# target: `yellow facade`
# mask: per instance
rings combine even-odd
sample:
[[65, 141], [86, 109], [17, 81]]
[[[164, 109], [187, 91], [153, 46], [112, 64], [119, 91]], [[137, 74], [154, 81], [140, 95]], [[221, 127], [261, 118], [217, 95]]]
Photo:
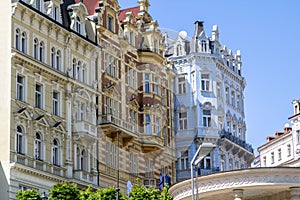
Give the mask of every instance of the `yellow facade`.
[[[14, 199], [17, 190], [34, 188], [47, 194], [53, 184], [63, 181], [76, 182], [80, 188], [91, 185], [95, 188], [114, 186], [124, 190], [128, 181], [135, 182], [139, 177], [146, 186], [158, 187], [160, 174], [168, 174], [173, 182], [175, 181], [175, 152], [173, 118], [173, 79], [175, 75], [163, 56], [163, 45], [159, 43], [161, 36], [156, 23], [145, 22], [145, 26], [154, 27], [154, 35], [144, 32], [132, 22], [122, 22], [124, 26], [119, 23], [118, 13], [119, 7], [117, 1], [104, 1], [104, 6], [95, 14], [88, 13], [89, 6], [80, 2], [68, 5], [60, 1], [32, 1], [28, 3], [24, 1], [16, 1], [8, 5], [12, 12], [9, 16], [9, 45], [0, 45], [7, 53], [3, 62], [5, 67], [3, 78], [6, 87], [1, 86], [1, 91], [4, 95], [1, 101], [2, 136], [0, 141], [1, 147], [1, 182], [6, 179], [0, 192], [3, 199]], [[145, 18], [152, 19], [147, 11], [148, 1], [140, 1], [140, 12]], [[141, 48], [139, 47], [141, 39], [148, 42]], [[69, 21], [65, 21], [64, 12], [68, 12]], [[63, 9], [59, 10], [61, 3]]]

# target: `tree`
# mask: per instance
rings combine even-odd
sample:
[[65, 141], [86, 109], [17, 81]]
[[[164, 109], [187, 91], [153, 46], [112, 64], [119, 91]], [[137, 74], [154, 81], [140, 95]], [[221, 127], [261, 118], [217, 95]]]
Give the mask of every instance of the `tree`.
[[20, 190], [18, 191], [16, 196], [17, 200], [42, 200], [42, 199], [39, 192], [37, 190], [33, 189], [31, 190], [26, 190], [24, 191]]
[[67, 182], [64, 182], [53, 185], [53, 186], [50, 191], [50, 195], [49, 200], [80, 200], [80, 192], [76, 185], [72, 183]]
[[161, 193], [160, 200], [173, 200], [173, 198], [168, 192], [169, 186], [167, 185], [165, 185]]

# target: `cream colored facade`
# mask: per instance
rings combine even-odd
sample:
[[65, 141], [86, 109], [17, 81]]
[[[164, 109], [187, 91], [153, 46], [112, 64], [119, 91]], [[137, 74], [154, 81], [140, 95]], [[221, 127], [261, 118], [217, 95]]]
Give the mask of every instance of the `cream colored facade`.
[[[198, 187], [196, 187], [194, 192], [196, 200], [197, 188], [198, 188], [199, 199], [204, 200], [300, 200], [300, 178], [299, 174], [300, 170], [299, 168], [285, 168], [277, 167], [275, 168], [258, 168], [238, 170], [225, 172], [202, 176], [198, 178]], [[187, 180], [172, 186], [169, 190], [170, 194], [174, 197], [174, 200], [187, 200], [192, 199], [191, 180]]]
[[[1, 31], [1, 36], [9, 39], [10, 45], [1, 40], [1, 49], [6, 53], [0, 58], [4, 66], [1, 89], [1, 124], [1, 165], [0, 169], [1, 186], [0, 193], [1, 199], [14, 199], [17, 190], [34, 188], [47, 194], [53, 184], [63, 181], [76, 182], [80, 188], [91, 184], [94, 188], [114, 186], [124, 190], [128, 181], [135, 182], [139, 177], [145, 185], [157, 187], [160, 173], [164, 175], [168, 174], [175, 181], [175, 151], [173, 123], [173, 79], [175, 75], [165, 60], [163, 47], [160, 43], [161, 35], [148, 12], [149, 1], [139, 0], [139, 16], [143, 16], [143, 21], [133, 14], [125, 19], [140, 20], [149, 30], [145, 31], [135, 24], [136, 21], [121, 21], [125, 24], [123, 29], [118, 19], [119, 7], [117, 1], [90, 1], [84, 4], [78, 1], [74, 5], [66, 1], [52, 0], [50, 1], [14, 1], [8, 5], [6, 16], [9, 29], [9, 37]], [[142, 49], [139, 45], [141, 40], [146, 41]]]

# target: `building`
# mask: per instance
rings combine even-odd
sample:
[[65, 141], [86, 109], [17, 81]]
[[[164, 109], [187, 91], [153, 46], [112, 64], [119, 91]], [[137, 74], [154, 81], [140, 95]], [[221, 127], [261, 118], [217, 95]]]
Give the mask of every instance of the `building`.
[[139, 6], [121, 12], [117, 0], [92, 1], [56, 0], [15, 0], [4, 7], [4, 13], [8, 29], [1, 31], [1, 36], [8, 38], [10, 43], [1, 40], [1, 52], [5, 52], [1, 58], [3, 66], [1, 93], [1, 128], [2, 136], [0, 140], [1, 148], [0, 164], [1, 199], [15, 199], [16, 192], [20, 189], [24, 190], [34, 188], [47, 194], [53, 184], [63, 181], [70, 181], [75, 183], [81, 188], [91, 185], [95, 188], [114, 186], [124, 190], [128, 181], [134, 182], [139, 177], [145, 185], [157, 187], [160, 174], [175, 180], [175, 154], [174, 129], [172, 121], [174, 117], [173, 81], [175, 74], [164, 57], [164, 46], [161, 40], [162, 36], [158, 29], [158, 24], [148, 12], [149, 0], [139, 0]]
[[289, 119], [292, 126], [291, 128], [289, 124], [284, 125], [284, 132], [276, 132], [274, 136], [267, 136], [267, 142], [263, 145], [257, 148], [261, 159], [260, 167], [273, 167], [277, 166], [296, 167], [300, 166], [299, 158], [300, 160], [300, 146], [299, 115], [300, 111], [299, 110], [300, 100], [293, 100], [293, 107], [294, 113]]
[[176, 97], [175, 102], [176, 145], [177, 167], [177, 180], [180, 181], [190, 178], [190, 163], [199, 145], [203, 142], [208, 142], [218, 145], [201, 163], [199, 173], [204, 174], [220, 171], [224, 171], [245, 168], [249, 167], [254, 157], [252, 146], [246, 143], [246, 126], [244, 110], [244, 91], [246, 84], [244, 77], [242, 75], [242, 63], [240, 51], [235, 54], [220, 43], [218, 27], [213, 25], [212, 36], [208, 37], [204, 29], [203, 22], [195, 21], [195, 30], [192, 39], [188, 39], [186, 31], [181, 31], [175, 40], [173, 40], [165, 35], [165, 40], [167, 44], [166, 54], [170, 62], [172, 62], [176, 71], [175, 88], [174, 92]]
[[204, 175], [198, 178], [198, 185], [192, 193], [191, 184], [191, 180], [186, 180], [174, 185], [169, 189], [169, 193], [172, 195], [174, 200], [192, 200], [192, 194], [195, 193], [194, 199], [196, 199], [197, 190], [198, 188], [198, 199], [205, 200], [279, 200], [300, 200], [300, 183], [299, 168], [281, 167], [271, 167], [269, 168], [252, 168], [221, 172], [208, 175]]

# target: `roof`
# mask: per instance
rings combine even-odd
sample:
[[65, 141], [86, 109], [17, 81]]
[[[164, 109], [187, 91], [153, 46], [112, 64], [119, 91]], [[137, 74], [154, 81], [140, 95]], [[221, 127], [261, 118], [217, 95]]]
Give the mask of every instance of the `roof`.
[[[140, 6], [136, 6], [136, 7], [127, 8], [122, 10], [120, 10], [118, 15], [119, 17], [119, 21], [123, 22], [124, 21], [126, 17], [126, 13], [128, 12], [132, 12], [135, 17], [139, 15], [138, 14], [140, 10]], [[134, 21], [136, 21], [135, 19]]]
[[[83, 2], [85, 5], [88, 11], [89, 15], [91, 15], [95, 14], [95, 7], [96, 9], [99, 5], [99, 0], [90, 0], [86, 1], [83, 1]], [[76, 3], [82, 2], [79, 0], [75, 0]]]

